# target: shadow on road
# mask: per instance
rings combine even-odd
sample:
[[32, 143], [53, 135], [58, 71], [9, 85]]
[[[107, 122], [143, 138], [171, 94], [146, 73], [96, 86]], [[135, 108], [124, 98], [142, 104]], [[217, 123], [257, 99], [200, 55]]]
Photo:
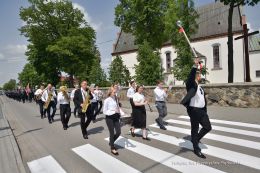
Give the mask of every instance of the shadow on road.
[[88, 129], [88, 134], [92, 134], [103, 133], [101, 132], [105, 129], [104, 128], [103, 126], [98, 126], [100, 127], [93, 128], [89, 130]]
[[16, 137], [21, 136], [28, 133], [35, 131], [41, 130], [43, 128], [35, 128], [37, 129], [28, 130], [16, 136]]

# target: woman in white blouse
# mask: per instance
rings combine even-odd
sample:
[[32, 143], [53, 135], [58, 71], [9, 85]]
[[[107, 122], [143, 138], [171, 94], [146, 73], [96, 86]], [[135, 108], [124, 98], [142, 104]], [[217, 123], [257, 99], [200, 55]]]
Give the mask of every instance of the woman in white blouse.
[[142, 130], [142, 138], [145, 140], [151, 140], [147, 137], [146, 120], [146, 112], [145, 105], [148, 103], [143, 94], [142, 95], [143, 90], [143, 86], [137, 86], [136, 88], [136, 92], [133, 96], [134, 107], [133, 110], [133, 122], [132, 124], [133, 128], [131, 128], [131, 133], [134, 138], [135, 134], [134, 136], [134, 129], [135, 128], [141, 128]]
[[108, 96], [104, 101], [103, 113], [106, 115], [106, 123], [108, 127], [109, 133], [110, 133], [109, 144], [111, 148], [111, 153], [115, 155], [118, 155], [118, 153], [114, 145], [114, 143], [120, 135], [121, 133], [121, 129], [119, 120], [120, 118], [120, 111], [118, 103], [116, 99], [116, 90], [114, 89], [110, 89], [108, 92]]

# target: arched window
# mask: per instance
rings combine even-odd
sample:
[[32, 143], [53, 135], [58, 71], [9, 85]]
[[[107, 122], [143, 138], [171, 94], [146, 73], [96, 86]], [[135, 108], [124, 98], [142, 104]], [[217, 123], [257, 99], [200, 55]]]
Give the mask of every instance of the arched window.
[[167, 73], [171, 72], [171, 52], [169, 51], [165, 53], [166, 55], [166, 72], [169, 72]]
[[214, 44], [212, 45], [213, 49], [213, 69], [220, 69], [221, 68], [220, 57], [220, 44], [216, 43], [218, 44]]

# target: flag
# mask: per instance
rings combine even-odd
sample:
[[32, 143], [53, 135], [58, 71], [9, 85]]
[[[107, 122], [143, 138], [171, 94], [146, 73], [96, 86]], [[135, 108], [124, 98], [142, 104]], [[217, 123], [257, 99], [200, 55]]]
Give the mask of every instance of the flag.
[[180, 27], [179, 32], [179, 33], [183, 33], [184, 31], [183, 27]]

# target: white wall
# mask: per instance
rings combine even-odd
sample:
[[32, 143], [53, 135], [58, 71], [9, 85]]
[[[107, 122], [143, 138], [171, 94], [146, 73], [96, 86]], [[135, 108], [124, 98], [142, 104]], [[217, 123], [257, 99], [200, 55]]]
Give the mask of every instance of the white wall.
[[[132, 52], [134, 53], [128, 53], [120, 55], [122, 58], [124, 65], [126, 65], [126, 67], [127, 67], [129, 71], [131, 76], [134, 76], [135, 74], [135, 72], [134, 65], [138, 63], [137, 60], [137, 52]], [[113, 55], [112, 60], [116, 57], [114, 56]]]
[[[227, 37], [223, 37], [221, 38], [213, 39], [202, 41], [192, 43], [192, 45], [197, 51], [206, 56], [207, 60], [207, 64], [206, 65], [208, 69], [207, 80], [209, 80], [211, 84], [212, 83], [227, 83], [228, 81], [228, 49], [227, 42], [228, 38]], [[234, 60], [234, 82], [244, 82], [244, 74], [243, 55], [243, 41], [241, 40], [234, 40]], [[221, 70], [214, 70], [213, 67], [213, 49], [212, 45], [214, 45], [215, 44], [220, 44], [220, 64]]]
[[260, 81], [260, 80], [259, 76], [257, 79], [256, 76], [256, 71], [259, 70], [260, 70], [260, 51], [255, 51], [257, 52], [250, 52], [249, 56], [250, 66], [250, 75], [252, 82], [256, 82]]
[[[228, 83], [228, 48], [227, 43], [228, 37], [221, 37], [219, 38], [209, 39], [202, 41], [197, 42], [193, 42], [192, 45], [195, 49], [207, 58], [207, 63], [206, 65], [208, 69], [208, 73], [206, 77], [210, 83]], [[239, 40], [234, 40], [233, 45], [234, 43], [234, 82], [244, 82], [244, 75], [243, 52], [243, 39]], [[131, 76], [135, 75], [134, 65], [138, 63], [136, 58], [137, 56], [137, 52], [132, 52], [134, 53], [130, 53], [119, 55], [123, 58], [124, 65], [126, 65], [130, 72]], [[162, 66], [164, 69], [164, 74], [166, 71], [166, 52], [171, 52], [171, 66], [173, 66], [173, 61], [177, 56], [177, 54], [172, 46], [165, 46], [160, 50], [161, 56]], [[220, 56], [221, 70], [213, 70], [213, 49], [212, 45], [220, 43]], [[254, 82], [256, 79], [253, 80], [253, 75], [255, 78], [255, 71], [257, 68], [260, 69], [260, 58], [258, 54], [258, 58], [252, 58], [251, 64], [251, 69], [252, 73], [251, 77]], [[167, 77], [166, 84], [168, 84], [173, 81], [174, 81], [177, 86], [183, 84], [183, 81], [175, 81], [174, 76], [170, 74], [166, 74]], [[112, 57], [112, 61], [113, 59], [115, 57]], [[234, 37], [239, 36], [235, 35]], [[255, 55], [250, 55], [253, 56]]]

